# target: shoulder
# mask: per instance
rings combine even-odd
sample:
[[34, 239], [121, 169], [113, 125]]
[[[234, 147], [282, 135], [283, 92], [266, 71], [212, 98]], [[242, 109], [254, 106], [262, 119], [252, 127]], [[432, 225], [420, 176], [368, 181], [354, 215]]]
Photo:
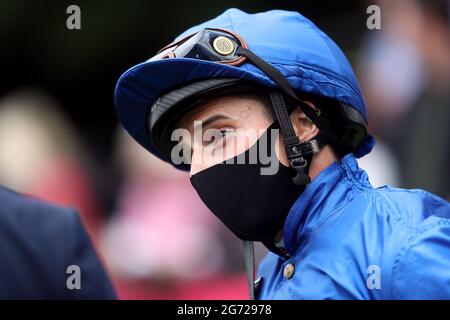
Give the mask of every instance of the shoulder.
[[[1, 245], [0, 250], [0, 279], [6, 279], [0, 283], [0, 297], [39, 298], [114, 298], [114, 291], [101, 263], [98, 258], [77, 212], [73, 209], [59, 207], [31, 197], [0, 187], [0, 241]], [[73, 265], [78, 266], [83, 274], [83, 290], [68, 291], [66, 284], [68, 267]]]
[[390, 215], [411, 228], [415, 228], [421, 225], [429, 218], [433, 216], [440, 217], [446, 219], [450, 219], [450, 203], [434, 194], [420, 189], [404, 189], [387, 186], [369, 190], [372, 206], [376, 212], [386, 215]]
[[[0, 187], [0, 221], [0, 230], [13, 232], [23, 240], [33, 238], [33, 241], [45, 241], [45, 239], [54, 238], [58, 237], [59, 239], [67, 235], [67, 231], [75, 226], [78, 222], [79, 217], [74, 209], [60, 207], [35, 198], [30, 196], [23, 195], [3, 187]], [[62, 241], [54, 243], [50, 242], [49, 245], [56, 245]]]
[[383, 282], [389, 290], [387, 297], [395, 299], [429, 299], [450, 298], [450, 206], [449, 202], [429, 192], [417, 189], [410, 190], [386, 186], [378, 189], [367, 189], [363, 198], [368, 208], [364, 220], [370, 222], [365, 226], [371, 230], [370, 236], [373, 242], [373, 235], [378, 235], [378, 246], [385, 248], [380, 252], [381, 270]]
[[392, 269], [392, 274], [391, 278], [392, 286], [392, 297], [398, 299], [450, 299], [450, 219], [445, 217], [431, 216], [423, 223], [415, 231], [399, 251]]
[[450, 299], [450, 206], [449, 202], [427, 191], [416, 189], [411, 190], [388, 187], [378, 188], [373, 191], [372, 200], [377, 212], [391, 220], [389, 226], [392, 227], [391, 240], [396, 244], [390, 248], [396, 249], [392, 252], [392, 259], [388, 271], [390, 283], [390, 297], [396, 299]]
[[0, 186], [0, 203], [2, 204], [0, 207], [0, 219], [7, 219], [11, 220], [14, 219], [28, 218], [47, 216], [55, 217], [55, 215], [59, 214], [62, 216], [56, 217], [60, 220], [69, 219], [71, 214], [73, 214], [73, 210], [50, 204], [49, 203], [27, 195], [21, 194], [12, 190]]
[[65, 280], [65, 267], [69, 256], [73, 251], [72, 247], [73, 231], [76, 227], [78, 216], [74, 210], [61, 208], [22, 194], [0, 187], [0, 258], [2, 262], [0, 266], [0, 278], [4, 280], [0, 285], [0, 297], [13, 298], [31, 297], [36, 298], [60, 297], [61, 285]]

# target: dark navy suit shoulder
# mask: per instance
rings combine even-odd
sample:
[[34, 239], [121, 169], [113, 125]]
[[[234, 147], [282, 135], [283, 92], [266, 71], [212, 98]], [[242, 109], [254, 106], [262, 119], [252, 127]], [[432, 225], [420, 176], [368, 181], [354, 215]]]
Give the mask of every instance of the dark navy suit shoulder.
[[[58, 207], [29, 196], [22, 195], [6, 188], [0, 187], [0, 258], [2, 262], [0, 266], [0, 298], [7, 299], [11, 298], [52, 299], [89, 299], [93, 298], [110, 299], [115, 297], [114, 291], [107, 275], [94, 250], [77, 212], [73, 209]], [[68, 289], [67, 280], [70, 275], [67, 271], [70, 265], [79, 266], [81, 289]]]

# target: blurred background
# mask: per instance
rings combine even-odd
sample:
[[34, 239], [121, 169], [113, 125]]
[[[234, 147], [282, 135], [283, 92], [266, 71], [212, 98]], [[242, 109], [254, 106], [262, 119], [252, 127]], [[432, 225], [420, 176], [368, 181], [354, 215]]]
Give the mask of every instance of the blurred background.
[[[56, 203], [75, 207], [80, 212], [98, 251], [108, 268], [121, 299], [246, 299], [247, 291], [241, 244], [203, 205], [190, 185], [187, 174], [175, 170], [145, 152], [120, 129], [114, 110], [113, 94], [116, 81], [126, 69], [147, 59], [188, 27], [216, 16], [229, 7], [236, 7], [249, 12], [282, 9], [299, 11], [330, 35], [345, 52], [356, 70], [369, 110], [369, 126], [378, 141], [373, 153], [360, 160], [360, 165], [368, 171], [372, 184], [426, 189], [450, 200], [450, 48], [449, 0], [343, 1], [232, 1], [228, 0], [170, 1], [47, 1], [0, 1], [0, 184]], [[373, 3], [381, 7], [381, 30], [368, 30], [366, 8]], [[66, 9], [71, 3], [81, 7], [81, 30], [68, 30]], [[265, 248], [257, 247], [258, 260], [264, 256]]]

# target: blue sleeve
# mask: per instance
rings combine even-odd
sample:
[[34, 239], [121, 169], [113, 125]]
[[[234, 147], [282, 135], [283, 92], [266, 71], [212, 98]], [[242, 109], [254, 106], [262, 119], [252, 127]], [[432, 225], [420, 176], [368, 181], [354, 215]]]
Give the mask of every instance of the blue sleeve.
[[392, 272], [392, 278], [391, 297], [394, 299], [450, 299], [450, 219], [433, 216], [427, 221], [426, 226], [417, 230], [407, 243], [400, 251], [394, 264]]

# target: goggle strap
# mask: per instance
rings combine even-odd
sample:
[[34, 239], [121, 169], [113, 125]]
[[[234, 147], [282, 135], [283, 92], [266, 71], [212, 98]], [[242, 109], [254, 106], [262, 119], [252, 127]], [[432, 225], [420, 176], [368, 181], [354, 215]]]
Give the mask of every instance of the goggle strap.
[[272, 89], [269, 93], [269, 98], [274, 110], [277, 119], [284, 137], [284, 141], [286, 146], [290, 146], [296, 144], [300, 142], [294, 131], [285, 103], [284, 99], [281, 93]]

